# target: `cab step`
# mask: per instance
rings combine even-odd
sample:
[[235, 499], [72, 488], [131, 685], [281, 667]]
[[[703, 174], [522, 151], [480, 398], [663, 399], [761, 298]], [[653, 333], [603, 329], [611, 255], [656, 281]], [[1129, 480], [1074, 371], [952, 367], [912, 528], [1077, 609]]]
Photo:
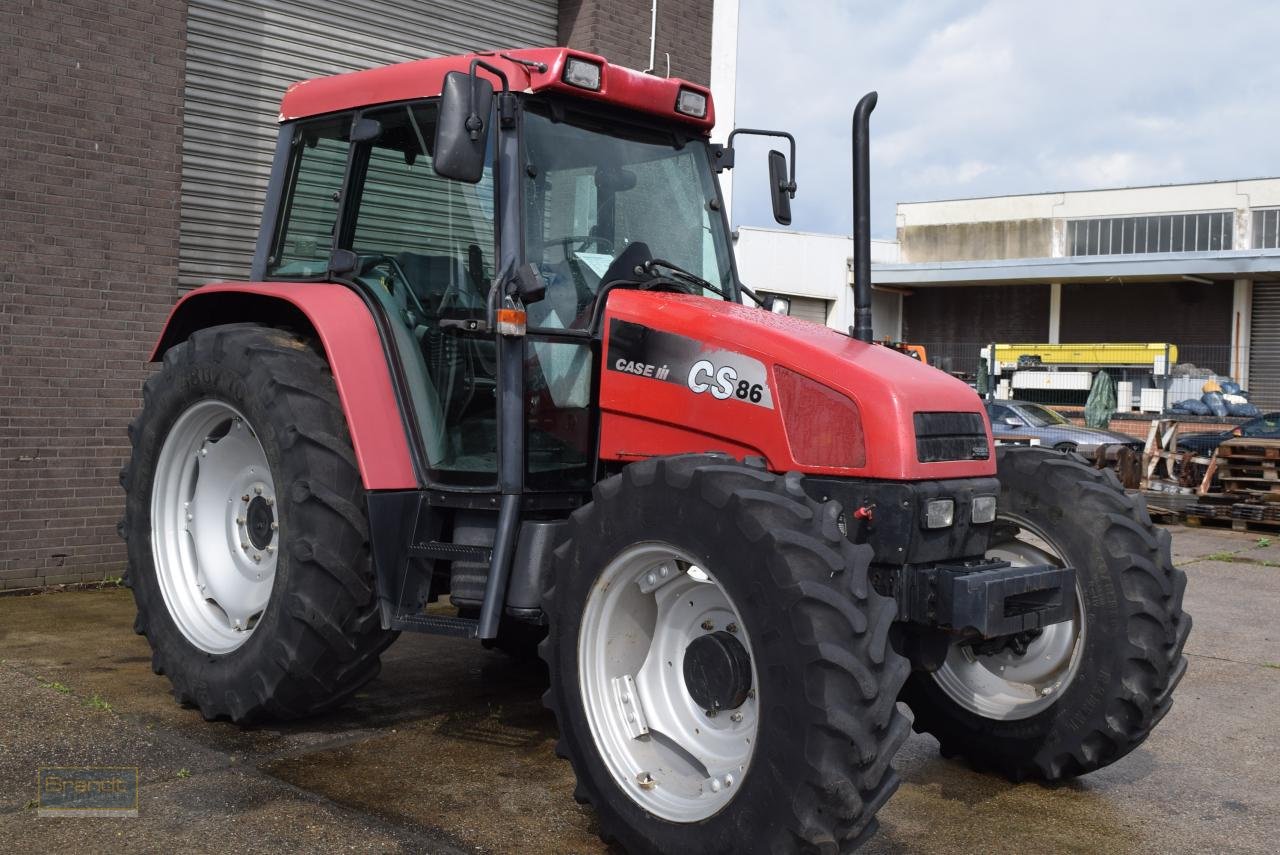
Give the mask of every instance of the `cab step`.
[[477, 638], [479, 621], [474, 619], [446, 615], [416, 614], [399, 614], [391, 620], [391, 629], [467, 638]]
[[409, 556], [435, 560], [455, 562], [478, 562], [486, 565], [490, 563], [493, 551], [491, 547], [435, 541], [413, 543], [408, 550]]

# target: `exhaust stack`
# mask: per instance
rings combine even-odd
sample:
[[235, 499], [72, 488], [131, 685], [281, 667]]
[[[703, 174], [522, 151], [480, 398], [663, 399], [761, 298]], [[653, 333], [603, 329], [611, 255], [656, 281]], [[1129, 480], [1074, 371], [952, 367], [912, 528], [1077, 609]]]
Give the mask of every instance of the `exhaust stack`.
[[872, 298], [870, 263], [869, 168], [869, 118], [877, 103], [878, 93], [873, 91], [863, 96], [856, 106], [852, 117], [853, 169], [854, 323], [849, 332], [854, 339], [870, 343], [873, 339], [871, 302]]

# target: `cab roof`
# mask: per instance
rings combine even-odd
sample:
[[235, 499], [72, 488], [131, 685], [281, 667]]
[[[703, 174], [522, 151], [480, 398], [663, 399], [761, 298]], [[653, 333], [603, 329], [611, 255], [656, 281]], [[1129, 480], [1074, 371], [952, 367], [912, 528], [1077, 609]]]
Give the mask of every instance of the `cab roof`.
[[[708, 88], [678, 78], [663, 78], [609, 63], [603, 57], [562, 47], [521, 49], [425, 59], [308, 80], [293, 84], [286, 91], [281, 104], [279, 120], [283, 122], [379, 104], [440, 96], [445, 75], [452, 71], [469, 72], [472, 59], [479, 59], [504, 71], [512, 91], [531, 93], [556, 92], [636, 111], [688, 125], [708, 134], [714, 123], [714, 105]], [[565, 63], [572, 57], [601, 65], [601, 83], [597, 92], [564, 82]], [[697, 119], [675, 111], [679, 90], [686, 89], [707, 95], [706, 118]], [[487, 76], [499, 90], [501, 84], [491, 72], [479, 67], [478, 73]]]

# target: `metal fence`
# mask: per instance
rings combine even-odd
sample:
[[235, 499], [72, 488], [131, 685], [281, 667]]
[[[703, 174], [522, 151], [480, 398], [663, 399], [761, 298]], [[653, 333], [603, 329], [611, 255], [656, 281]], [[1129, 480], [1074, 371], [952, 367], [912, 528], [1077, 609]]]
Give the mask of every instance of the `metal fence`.
[[[1144, 435], [1152, 417], [1176, 415], [1188, 421], [1232, 425], [1246, 420], [1243, 416], [1220, 418], [1214, 415], [1198, 416], [1173, 412], [1173, 404], [1186, 400], [1200, 400], [1207, 382], [1239, 381], [1248, 400], [1264, 412], [1280, 410], [1280, 377], [1249, 375], [1248, 352], [1231, 346], [1187, 345], [1171, 350], [1130, 348], [1126, 350], [1094, 353], [1084, 344], [1076, 354], [1023, 352], [997, 343], [974, 340], [966, 342], [912, 342], [924, 346], [928, 363], [978, 388], [989, 389], [989, 397], [1026, 401], [1051, 406], [1074, 420], [1080, 419], [1097, 373], [1103, 371], [1111, 376], [1117, 392], [1116, 420], [1135, 420]], [[998, 371], [985, 359], [993, 344], [997, 344]], [[1072, 357], [1096, 357], [1096, 361], [1084, 358], [1072, 362]]]

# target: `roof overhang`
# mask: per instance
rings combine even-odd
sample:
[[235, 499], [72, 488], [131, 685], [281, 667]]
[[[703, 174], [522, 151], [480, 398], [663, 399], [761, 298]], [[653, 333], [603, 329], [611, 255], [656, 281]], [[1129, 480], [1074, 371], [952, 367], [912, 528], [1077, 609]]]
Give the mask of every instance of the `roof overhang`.
[[[552, 92], [638, 111], [709, 133], [715, 119], [713, 100], [709, 88], [682, 79], [660, 77], [608, 63], [603, 57], [563, 47], [520, 49], [418, 60], [302, 81], [289, 87], [282, 100], [279, 117], [281, 122], [380, 104], [440, 96], [445, 75], [452, 71], [468, 72], [474, 59], [502, 70], [512, 90], [529, 93]], [[564, 67], [572, 57], [601, 66], [601, 84], [596, 92], [573, 86], [564, 81]], [[676, 106], [681, 88], [704, 94], [707, 99], [706, 117], [696, 118], [677, 112]], [[492, 72], [480, 67], [477, 73], [496, 81]]]
[[1013, 259], [872, 265], [872, 282], [877, 285], [955, 285], [1078, 282], [1160, 281], [1192, 276], [1223, 282], [1239, 279], [1280, 277], [1280, 250], [1231, 251], [1048, 258]]

